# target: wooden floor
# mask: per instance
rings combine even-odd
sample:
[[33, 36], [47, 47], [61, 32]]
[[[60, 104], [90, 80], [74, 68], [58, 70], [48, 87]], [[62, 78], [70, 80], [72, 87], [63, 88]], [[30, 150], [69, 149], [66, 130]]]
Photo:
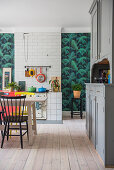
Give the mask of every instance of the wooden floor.
[[24, 137], [24, 150], [20, 149], [20, 144], [19, 137], [13, 137], [7, 142], [5, 139], [4, 148], [5, 149], [0, 149], [0, 170], [55, 170], [103, 170], [105, 169], [96, 152], [93, 146], [86, 135], [85, 128], [85, 120], [76, 119], [72, 119], [68, 118], [67, 119], [63, 121], [63, 124], [57, 125], [38, 125], [38, 134], [34, 139], [34, 143], [32, 147], [28, 146], [27, 136]]

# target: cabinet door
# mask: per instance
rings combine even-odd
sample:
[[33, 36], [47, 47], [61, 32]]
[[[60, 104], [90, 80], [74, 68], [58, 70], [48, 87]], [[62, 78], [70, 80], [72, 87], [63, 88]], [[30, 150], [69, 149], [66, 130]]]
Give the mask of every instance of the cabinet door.
[[93, 95], [90, 95], [90, 138], [92, 142], [94, 145], [95, 147], [96, 141], [96, 137], [95, 126], [96, 128], [95, 119], [96, 119], [95, 114], [95, 95], [91, 94]]
[[86, 131], [89, 138], [90, 138], [90, 137], [89, 133], [90, 135], [89, 130], [89, 113], [90, 107], [89, 103], [90, 105], [90, 100], [89, 91], [90, 90], [86, 89]]
[[104, 143], [105, 139], [105, 120], [104, 105], [104, 100], [106, 100], [102, 97], [98, 96], [97, 98], [96, 96], [96, 149], [103, 160], [104, 161], [105, 161], [104, 159], [104, 155], [105, 149], [104, 151], [105, 147], [105, 141]]
[[96, 1], [96, 4], [92, 12], [91, 16], [92, 18], [91, 22], [93, 23], [91, 23], [92, 27], [92, 31], [91, 29], [92, 33], [91, 40], [92, 38], [91, 47], [91, 58], [92, 62], [95, 62], [97, 60], [98, 52], [98, 43], [97, 45], [98, 37], [98, 4]]
[[112, 28], [112, 11], [113, 5], [111, 4], [113, 4], [112, 0], [101, 0], [101, 57], [105, 57], [110, 54], [111, 50], [111, 39], [112, 33], [111, 35], [112, 30], [111, 32]]
[[97, 38], [98, 45], [97, 43], [98, 49], [98, 59], [100, 59], [101, 51], [101, 0], [98, 0], [98, 11], [97, 9], [98, 13], [98, 40]]

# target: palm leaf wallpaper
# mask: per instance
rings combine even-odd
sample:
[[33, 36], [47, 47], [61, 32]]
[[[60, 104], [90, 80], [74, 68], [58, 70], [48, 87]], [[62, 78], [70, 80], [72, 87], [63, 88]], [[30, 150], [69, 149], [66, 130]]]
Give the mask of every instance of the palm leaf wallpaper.
[[[73, 96], [73, 94], [71, 86], [76, 83], [78, 83], [82, 84], [83, 88], [82, 93], [81, 91], [81, 96], [83, 100], [83, 110], [85, 110], [85, 83], [89, 83], [90, 81], [90, 33], [62, 33], [62, 45], [61, 43], [62, 49], [61, 48], [62, 54], [62, 90], [63, 100], [62, 98], [63, 106], [63, 111], [70, 111], [71, 109], [71, 99]], [[79, 103], [78, 99], [75, 104], [74, 102], [74, 110], [78, 110], [78, 101]]]
[[0, 36], [0, 89], [2, 89], [2, 68], [6, 67], [5, 68], [11, 67], [12, 69], [12, 82], [14, 78], [14, 34], [8, 33], [1, 33]]

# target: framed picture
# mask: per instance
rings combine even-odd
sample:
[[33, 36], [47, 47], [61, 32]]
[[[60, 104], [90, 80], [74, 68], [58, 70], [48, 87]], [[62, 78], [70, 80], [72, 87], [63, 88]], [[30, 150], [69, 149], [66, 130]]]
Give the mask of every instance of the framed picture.
[[9, 82], [10, 84], [11, 82], [11, 68], [3, 68], [3, 72], [2, 85], [2, 90], [5, 90]]

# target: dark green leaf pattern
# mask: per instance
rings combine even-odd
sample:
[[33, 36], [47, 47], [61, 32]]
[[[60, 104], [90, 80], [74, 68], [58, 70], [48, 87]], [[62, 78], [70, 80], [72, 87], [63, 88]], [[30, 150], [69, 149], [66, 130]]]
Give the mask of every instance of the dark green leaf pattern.
[[14, 81], [14, 34], [6, 33], [1, 33], [0, 36], [0, 89], [2, 89], [2, 68], [5, 67], [5, 68], [10, 67], [12, 68], [12, 81]]
[[[83, 89], [81, 93], [81, 96], [83, 100], [83, 110], [85, 110], [85, 83], [89, 83], [90, 81], [90, 33], [62, 33], [62, 56], [62, 84], [63, 102], [63, 111], [70, 111], [71, 109], [71, 99], [73, 96], [73, 94], [71, 86], [77, 83], [81, 83], [83, 87]], [[78, 110], [78, 100], [75, 104], [74, 102], [74, 109], [77, 110]]]

